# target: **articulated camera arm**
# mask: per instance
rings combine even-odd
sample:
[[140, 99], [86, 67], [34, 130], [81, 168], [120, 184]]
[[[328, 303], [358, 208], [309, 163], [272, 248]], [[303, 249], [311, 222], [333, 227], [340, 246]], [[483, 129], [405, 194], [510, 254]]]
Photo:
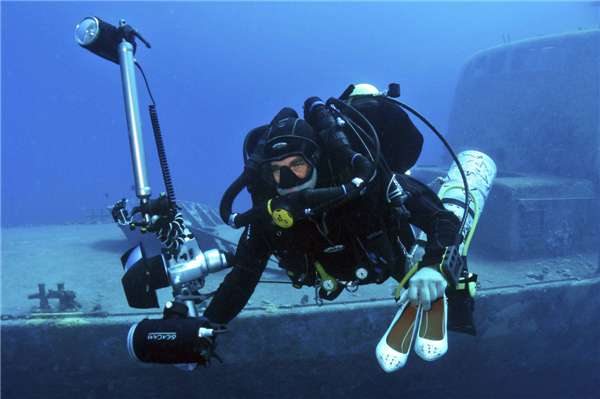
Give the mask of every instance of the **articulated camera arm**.
[[[129, 214], [126, 208], [127, 200], [123, 199], [114, 206], [112, 212], [115, 221], [132, 229], [140, 227], [142, 232], [150, 231], [156, 234], [163, 244], [162, 253], [152, 257], [147, 257], [142, 243], [126, 252], [121, 258], [124, 271], [122, 283], [129, 306], [140, 309], [159, 308], [156, 290], [172, 286], [174, 299], [166, 304], [163, 318], [152, 320], [146, 319], [132, 327], [128, 335], [128, 349], [131, 356], [143, 362], [162, 363], [172, 363], [191, 370], [198, 364], [208, 365], [212, 357], [218, 358], [214, 352], [216, 336], [226, 332], [224, 326], [214, 325], [197, 313], [196, 304], [210, 296], [199, 294], [207, 275], [226, 268], [231, 260], [231, 254], [215, 249], [203, 252], [194, 236], [187, 228], [177, 206], [168, 174], [162, 161], [162, 139], [157, 141], [167, 192], [161, 193], [157, 199], [150, 199], [152, 192], [149, 184], [139, 108], [134, 66], [139, 66], [133, 58], [136, 49], [135, 37], [139, 38], [149, 49], [150, 44], [134, 29], [121, 20], [117, 28], [95, 17], [86, 17], [76, 26], [76, 40], [84, 48], [120, 66], [121, 76], [136, 194], [141, 203]], [[150, 108], [151, 117], [156, 136], [158, 122], [153, 104]], [[134, 214], [141, 214], [141, 219], [133, 220]]]

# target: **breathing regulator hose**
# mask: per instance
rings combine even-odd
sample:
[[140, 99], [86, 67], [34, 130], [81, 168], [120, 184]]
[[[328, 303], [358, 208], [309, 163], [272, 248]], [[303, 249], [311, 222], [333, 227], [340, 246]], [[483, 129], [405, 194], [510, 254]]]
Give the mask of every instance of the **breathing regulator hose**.
[[[470, 193], [468, 181], [463, 168], [457, 156], [449, 144], [438, 130], [426, 119], [415, 110], [403, 103], [393, 98], [384, 95], [384, 99], [405, 109], [417, 117], [430, 128], [444, 145], [455, 162], [463, 181], [465, 193], [465, 209], [469, 209], [470, 200], [471, 200], [469, 193]], [[466, 225], [468, 215], [466, 211], [461, 222], [461, 226], [459, 231], [463, 231]], [[456, 239], [460, 242], [460, 237]]]
[[[395, 174], [390, 168], [381, 155], [379, 138], [377, 132], [366, 117], [356, 109], [349, 104], [341, 100], [331, 97], [327, 103], [331, 108], [335, 109], [339, 108], [354, 117], [360, 119], [370, 132], [369, 136], [363, 129], [358, 126], [352, 129], [361, 141], [366, 150], [372, 157], [372, 165], [374, 169], [373, 174], [376, 170], [380, 173], [382, 173], [384, 181], [390, 182], [389, 186], [391, 190], [388, 194], [388, 200], [399, 213], [402, 220], [406, 220], [411, 216], [404, 204], [408, 196], [395, 178]], [[345, 115], [338, 111], [339, 116], [348, 122], [353, 123], [352, 119], [346, 119]], [[372, 148], [367, 145], [369, 141]]]
[[250, 169], [245, 169], [241, 175], [229, 186], [223, 195], [220, 202], [219, 210], [221, 218], [224, 222], [232, 227], [238, 228], [242, 226], [243, 224], [236, 226], [234, 220], [238, 214], [232, 212], [233, 203], [239, 194], [248, 184], [250, 179], [251, 173]]
[[[268, 125], [253, 129], [246, 137], [244, 145], [244, 159], [245, 163], [243, 172], [227, 189], [223, 195], [220, 204], [219, 210], [221, 218], [224, 222], [232, 227], [237, 228], [249, 224], [250, 222], [242, 224], [240, 219], [234, 222], [235, 217], [239, 214], [232, 212], [233, 203], [241, 191], [249, 185], [252, 175], [260, 169], [264, 154], [264, 149], [266, 145], [266, 132]], [[245, 151], [248, 139], [254, 131], [262, 128], [263, 131], [252, 153], [248, 155]]]

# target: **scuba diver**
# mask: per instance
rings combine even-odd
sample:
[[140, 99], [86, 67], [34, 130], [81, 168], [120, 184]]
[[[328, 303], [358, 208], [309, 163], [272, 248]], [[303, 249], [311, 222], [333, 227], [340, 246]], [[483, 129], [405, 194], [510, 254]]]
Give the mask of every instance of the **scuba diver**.
[[[283, 108], [270, 123], [252, 130], [246, 138], [244, 153], [247, 159], [243, 185], [251, 194], [253, 209], [247, 213], [267, 214], [268, 218], [255, 218], [239, 221], [244, 217], [230, 212], [233, 201], [228, 189], [221, 203], [221, 217], [233, 227], [245, 227], [231, 261], [232, 267], [203, 314], [210, 322], [225, 325], [238, 315], [252, 296], [271, 255], [276, 257], [295, 288], [314, 287], [318, 292], [317, 303], [335, 299], [344, 289], [372, 283], [381, 284], [391, 277], [403, 285], [401, 294], [397, 296], [398, 314], [377, 348], [377, 359], [387, 373], [404, 366], [412, 340], [416, 334], [415, 350], [424, 359], [433, 360], [444, 354], [447, 349], [445, 326], [447, 281], [439, 269], [448, 247], [454, 244], [460, 235], [460, 222], [455, 214], [445, 209], [440, 199], [430, 188], [406, 174], [420, 155], [423, 137], [401, 107], [383, 99], [374, 86], [362, 84], [350, 87], [339, 99], [366, 118], [352, 118], [351, 124], [332, 114], [316, 96], [304, 102], [304, 120], [291, 108]], [[426, 233], [423, 255], [414, 269], [409, 251], [417, 242], [411, 225]], [[350, 134], [352, 130], [369, 123], [383, 142], [380, 151], [368, 138]], [[427, 326], [438, 330], [428, 334]], [[233, 196], [242, 191], [238, 186]]]
[[[436, 360], [448, 350], [446, 329], [476, 335], [472, 315], [477, 276], [467, 270], [466, 254], [473, 232], [496, 172], [492, 159], [476, 151], [466, 151], [456, 156], [441, 134], [418, 113], [393, 98], [400, 95], [399, 84], [391, 83], [388, 91], [379, 92], [372, 85], [350, 85], [339, 99], [329, 98], [326, 103], [313, 96], [304, 103], [304, 120], [291, 108], [283, 108], [270, 123], [249, 131], [244, 142], [244, 172], [227, 188], [220, 203], [221, 220], [235, 228], [245, 227], [235, 254], [215, 249], [203, 251], [179, 212], [169, 172], [154, 101], [149, 108], [166, 190], [156, 199], [151, 199], [139, 114], [134, 65], [144, 72], [134, 58], [136, 36], [150, 49], [150, 43], [122, 19], [117, 28], [95, 17], [86, 17], [76, 27], [76, 39], [83, 48], [120, 65], [136, 191], [141, 204], [128, 213], [125, 198], [112, 207], [112, 216], [119, 225], [154, 233], [161, 241], [161, 254], [148, 257], [141, 242], [120, 257], [124, 272], [122, 283], [129, 306], [141, 309], [159, 307], [156, 290], [169, 286], [173, 287], [173, 301], [166, 302], [162, 319], [145, 319], [130, 328], [126, 344], [132, 358], [149, 363], [168, 363], [189, 371], [202, 364], [208, 367], [215, 354], [216, 337], [227, 332], [226, 325], [237, 316], [250, 299], [272, 254], [297, 288], [314, 286], [317, 305], [337, 298], [344, 289], [355, 291], [360, 285], [384, 282], [391, 277], [400, 282], [395, 297], [399, 310], [376, 349], [377, 361], [387, 373], [404, 366], [414, 339], [416, 353], [426, 360]], [[423, 138], [403, 108], [420, 118], [444, 143], [455, 160], [438, 194], [406, 174], [420, 156]], [[207, 274], [234, 266], [215, 293], [201, 294]], [[251, 194], [253, 208], [241, 214], [231, 212], [234, 199], [245, 187]], [[213, 297], [201, 318], [195, 305]], [[412, 226], [422, 230], [416, 239]], [[456, 324], [457, 314], [466, 315]]]

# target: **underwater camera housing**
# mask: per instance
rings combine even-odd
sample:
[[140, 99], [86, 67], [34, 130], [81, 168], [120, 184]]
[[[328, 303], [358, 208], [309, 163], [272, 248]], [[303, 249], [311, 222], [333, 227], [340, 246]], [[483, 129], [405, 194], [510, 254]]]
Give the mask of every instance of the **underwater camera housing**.
[[131, 327], [128, 335], [127, 344], [128, 351], [133, 358], [141, 362], [183, 365], [188, 370], [193, 370], [199, 363], [209, 367], [210, 357], [215, 357], [220, 361], [214, 350], [216, 346], [214, 336], [227, 332], [225, 326], [212, 324], [209, 320], [199, 316], [194, 304], [207, 298], [197, 291], [204, 286], [204, 279], [207, 275], [225, 269], [228, 264], [226, 254], [216, 249], [204, 252], [200, 251], [186, 262], [180, 262], [170, 265], [171, 260], [167, 260], [163, 254], [148, 257], [141, 243], [125, 253], [121, 259], [125, 273], [122, 279], [123, 288], [130, 307], [142, 309], [159, 307], [156, 290], [172, 286], [175, 300], [166, 303], [162, 319], [145, 319]]
[[203, 252], [199, 251], [189, 262], [182, 262], [169, 266], [167, 261], [162, 254], [148, 258], [141, 243], [127, 252], [120, 258], [125, 272], [122, 280], [123, 288], [130, 307], [139, 309], [158, 308], [159, 306], [156, 290], [170, 286], [176, 288], [185, 286], [192, 291], [203, 287], [205, 278], [208, 274], [218, 272], [228, 266], [226, 254], [216, 249]]

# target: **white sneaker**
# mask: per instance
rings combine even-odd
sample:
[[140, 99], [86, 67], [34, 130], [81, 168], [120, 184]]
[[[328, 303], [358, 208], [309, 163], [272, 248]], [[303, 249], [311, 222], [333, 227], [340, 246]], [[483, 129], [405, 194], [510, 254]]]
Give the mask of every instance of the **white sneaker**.
[[432, 309], [427, 312], [419, 308], [419, 321], [420, 327], [415, 342], [415, 352], [423, 359], [427, 361], [432, 361], [437, 359], [444, 355], [448, 350], [447, 329], [447, 301], [445, 293], [444, 296], [432, 304]]
[[401, 306], [387, 331], [378, 344], [376, 350], [376, 356], [379, 363], [383, 370], [389, 373], [397, 370], [401, 368], [405, 365], [417, 327], [417, 317], [420, 313], [422, 307], [417, 308], [413, 306], [407, 301]]

